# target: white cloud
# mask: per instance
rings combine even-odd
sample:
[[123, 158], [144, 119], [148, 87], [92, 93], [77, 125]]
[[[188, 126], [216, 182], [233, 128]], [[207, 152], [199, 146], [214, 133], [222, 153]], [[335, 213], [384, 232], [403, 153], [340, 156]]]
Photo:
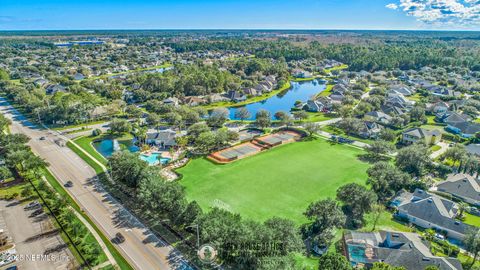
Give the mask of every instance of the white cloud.
[[391, 4], [388, 4], [384, 7], [395, 10], [398, 9], [398, 5], [393, 3], [389, 3]]
[[399, 3], [393, 3], [386, 6], [387, 8], [394, 9], [400, 9], [408, 15], [414, 17], [418, 20], [426, 23], [452, 25], [465, 26], [480, 25], [480, 0], [399, 0]]

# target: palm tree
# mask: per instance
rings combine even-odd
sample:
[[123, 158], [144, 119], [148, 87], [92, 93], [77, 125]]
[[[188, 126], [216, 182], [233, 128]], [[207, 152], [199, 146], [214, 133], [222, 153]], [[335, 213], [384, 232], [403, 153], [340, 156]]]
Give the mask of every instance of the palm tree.
[[147, 128], [145, 127], [140, 127], [137, 129], [136, 136], [139, 142], [139, 143], [141, 147], [144, 143], [145, 144], [147, 136]]
[[464, 203], [465, 202], [460, 202], [459, 204], [458, 202], [458, 207], [459, 211], [458, 216], [459, 218], [463, 217], [464, 212], [468, 209], [468, 204]]

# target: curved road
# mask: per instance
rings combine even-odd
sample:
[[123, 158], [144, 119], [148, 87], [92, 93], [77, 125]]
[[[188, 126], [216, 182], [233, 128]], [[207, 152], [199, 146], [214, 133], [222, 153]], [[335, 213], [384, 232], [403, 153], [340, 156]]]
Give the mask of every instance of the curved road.
[[[73, 187], [66, 189], [70, 194], [106, 237], [112, 239], [118, 231], [125, 235], [125, 242], [116, 246], [120, 252], [135, 269], [179, 269], [183, 270], [192, 269], [178, 251], [167, 243], [158, 238], [103, 189], [96, 179], [96, 174], [92, 168], [67, 147], [60, 147], [54, 141], [58, 138], [56, 133], [38, 127], [23, 116], [4, 99], [0, 97], [0, 112], [13, 121], [10, 129], [12, 133], [23, 133], [31, 138], [29, 143], [34, 153], [43, 158], [50, 164], [49, 168], [54, 175], [62, 184], [69, 180], [73, 182]], [[39, 137], [45, 137], [45, 140], [40, 140]]]

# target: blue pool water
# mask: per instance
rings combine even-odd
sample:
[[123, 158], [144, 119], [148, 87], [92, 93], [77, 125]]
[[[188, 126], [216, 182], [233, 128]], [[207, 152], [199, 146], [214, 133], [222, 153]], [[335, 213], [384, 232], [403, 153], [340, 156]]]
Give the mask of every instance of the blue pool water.
[[171, 160], [168, 158], [163, 158], [160, 153], [153, 153], [149, 155], [147, 155], [141, 154], [140, 157], [141, 160], [145, 161], [151, 165], [156, 165], [160, 162], [161, 164], [165, 164], [169, 162]]
[[[114, 152], [114, 146], [113, 140], [107, 139], [95, 142], [94, 141], [93, 145], [98, 152], [103, 156], [107, 158], [111, 157]], [[151, 165], [157, 165], [160, 161], [163, 165], [167, 163], [171, 160], [168, 158], [163, 158], [160, 153], [154, 153], [150, 155], [141, 154], [139, 158], [145, 161]], [[121, 148], [129, 151], [133, 153], [136, 153], [140, 151], [139, 147], [130, 142], [120, 142]]]
[[[284, 92], [280, 93], [265, 100], [247, 105], [243, 107], [247, 108], [251, 116], [249, 120], [255, 120], [255, 114], [261, 109], [269, 111], [273, 119], [275, 113], [279, 111], [283, 111], [289, 113], [292, 108], [293, 108], [296, 101], [306, 102], [313, 96], [325, 90], [327, 85], [321, 83], [316, 80], [311, 81], [303, 82], [291, 82], [291, 88]], [[239, 108], [243, 108], [241, 107], [234, 108], [229, 108], [230, 115], [230, 119], [239, 120], [235, 118], [235, 111]]]

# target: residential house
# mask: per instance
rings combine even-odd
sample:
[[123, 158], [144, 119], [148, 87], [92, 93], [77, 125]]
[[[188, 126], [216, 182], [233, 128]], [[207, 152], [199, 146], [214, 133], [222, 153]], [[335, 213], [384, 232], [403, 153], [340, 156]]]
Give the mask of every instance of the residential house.
[[449, 123], [445, 129], [450, 132], [460, 135], [462, 137], [466, 138], [470, 138], [474, 137], [476, 133], [480, 132], [480, 124], [476, 123], [468, 122], [458, 122], [456, 123], [450, 124]]
[[370, 138], [377, 138], [379, 135], [383, 127], [375, 122], [369, 121], [363, 121], [364, 124], [359, 133], [359, 136], [365, 138], [365, 139]]
[[296, 78], [312, 78], [313, 76], [310, 72], [302, 70], [295, 70], [293, 76]]
[[168, 98], [163, 100], [163, 103], [166, 105], [178, 106], [179, 104], [179, 99], [175, 97], [170, 97]]
[[239, 102], [244, 101], [248, 98], [246, 96], [243, 92], [239, 91], [232, 90], [227, 93], [227, 97], [231, 100], [235, 102]]
[[450, 107], [448, 103], [441, 101], [435, 103], [427, 105], [427, 111], [432, 114], [435, 115], [442, 115], [448, 112], [448, 111]]
[[397, 94], [401, 94], [404, 96], [409, 96], [413, 95], [414, 91], [407, 87], [408, 86], [400, 85], [393, 85], [395, 86], [391, 86], [388, 92], [389, 93]]
[[85, 79], [85, 76], [84, 75], [80, 73], [77, 73], [73, 76], [74, 80], [81, 80]]
[[471, 121], [471, 119], [468, 115], [464, 114], [460, 114], [456, 112], [454, 112], [448, 111], [446, 114], [442, 115], [437, 115], [436, 118], [437, 121], [444, 123], [448, 125], [453, 125], [466, 122]]
[[195, 96], [188, 96], [183, 99], [183, 103], [190, 106], [196, 106], [207, 103], [207, 101], [203, 98]]
[[36, 85], [34, 86], [43, 87], [49, 82], [46, 79], [42, 78], [37, 78], [39, 79], [35, 79], [33, 83]]
[[480, 181], [478, 178], [468, 174], [452, 174], [447, 177], [446, 181], [441, 182], [436, 185], [436, 190], [450, 194], [455, 197], [463, 201], [473, 205], [480, 206]]
[[391, 116], [380, 111], [373, 111], [366, 113], [364, 117], [365, 119], [365, 120], [378, 122], [379, 123], [387, 125], [391, 123], [392, 118]]
[[469, 153], [478, 157], [480, 157], [480, 144], [469, 144], [465, 146], [466, 151]]
[[473, 226], [464, 223], [456, 219], [459, 209], [457, 204], [451, 201], [436, 195], [428, 193], [420, 189], [416, 189], [413, 194], [402, 190], [390, 204], [397, 209], [396, 217], [407, 220], [409, 222], [423, 228], [429, 229], [431, 228], [439, 232], [444, 233], [447, 237], [458, 241], [462, 240], [467, 232], [473, 228]]
[[242, 88], [242, 91], [248, 96], [257, 96], [258, 94], [257, 90], [253, 88], [249, 87], [245, 88]]
[[207, 100], [211, 103], [227, 101], [229, 101], [230, 100], [226, 97], [220, 94], [212, 94], [207, 96]]
[[391, 115], [397, 116], [405, 114], [405, 108], [402, 106], [396, 106], [396, 104], [383, 104], [380, 109], [381, 109], [382, 112], [386, 114]]
[[66, 88], [63, 86], [59, 84], [50, 84], [45, 88], [47, 96], [48, 95], [52, 95], [58, 92], [66, 92]]
[[324, 111], [325, 108], [326, 110], [326, 104], [319, 100], [314, 100], [310, 99], [312, 100], [308, 100], [303, 107], [305, 110], [313, 112], [320, 112]]
[[415, 233], [411, 233], [388, 231], [383, 230], [378, 232], [368, 232], [348, 231], [344, 233], [342, 242], [345, 256], [355, 268], [371, 268], [377, 262], [383, 262], [389, 265], [403, 267], [408, 270], [424, 269], [428, 266], [435, 266], [441, 270], [459, 270], [463, 269], [460, 261], [456, 258], [435, 256], [430, 252], [430, 245], [427, 241], [423, 240]]
[[155, 145], [162, 148], [168, 148], [173, 147], [177, 145], [176, 140], [178, 136], [176, 132], [170, 129], [164, 129], [166, 130], [155, 131], [151, 131], [147, 132], [147, 137], [146, 141], [148, 144]]
[[430, 145], [435, 144], [441, 140], [441, 138], [442, 134], [440, 130], [428, 130], [421, 128], [412, 128], [407, 130], [402, 133], [402, 142], [406, 144], [409, 144], [421, 142], [425, 143], [426, 145]]

